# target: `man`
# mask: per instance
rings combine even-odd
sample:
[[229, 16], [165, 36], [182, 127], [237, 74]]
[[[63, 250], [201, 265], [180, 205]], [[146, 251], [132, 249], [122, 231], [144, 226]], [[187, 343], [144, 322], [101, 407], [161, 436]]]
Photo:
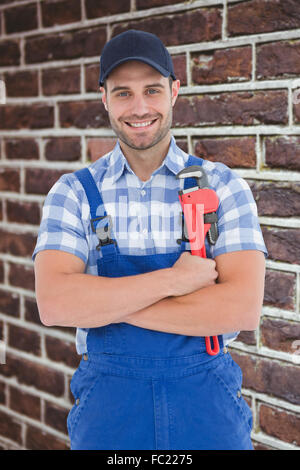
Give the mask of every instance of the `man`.
[[[113, 129], [119, 139], [114, 150], [79, 172], [63, 175], [50, 191], [45, 202], [37, 245], [34, 251], [37, 299], [41, 320], [46, 325], [77, 326], [77, 352], [83, 356], [80, 365], [72, 379], [71, 388], [76, 402], [67, 418], [72, 449], [251, 449], [252, 412], [241, 396], [241, 370], [231, 358], [226, 345], [242, 330], [254, 330], [258, 326], [263, 295], [266, 250], [257, 219], [256, 207], [249, 186], [226, 166], [190, 156], [178, 148], [171, 134], [172, 110], [178, 96], [180, 84], [175, 76], [169, 52], [155, 35], [131, 29], [113, 38], [103, 49], [100, 64], [100, 92]], [[218, 220], [219, 235], [215, 246], [206, 242], [207, 258], [193, 257], [181, 236], [181, 211], [178, 194], [184, 183], [175, 175], [195, 161], [205, 170], [210, 186], [219, 197]], [[220, 347], [218, 354], [208, 354], [204, 337], [217, 335]]]

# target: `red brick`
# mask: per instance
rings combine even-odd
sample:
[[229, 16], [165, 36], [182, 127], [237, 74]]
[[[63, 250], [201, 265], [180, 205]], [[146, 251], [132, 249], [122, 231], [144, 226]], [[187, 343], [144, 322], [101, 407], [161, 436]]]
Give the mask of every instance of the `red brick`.
[[7, 353], [6, 356], [6, 364], [1, 365], [0, 370], [0, 375], [11, 378], [14, 377], [19, 383], [34, 387], [39, 390], [49, 393], [57, 397], [63, 397], [65, 389], [64, 382], [64, 374], [44, 365]]
[[116, 139], [110, 138], [90, 138], [92, 139], [88, 139], [87, 144], [88, 155], [88, 159], [93, 162], [100, 158], [113, 149], [116, 144]]
[[55, 183], [66, 171], [62, 171], [45, 169], [27, 169], [25, 176], [25, 187], [26, 193], [37, 194], [47, 194], [51, 188]]
[[40, 334], [34, 331], [21, 327], [14, 325], [8, 325], [8, 343], [11, 347], [39, 356], [41, 355]]
[[182, 0], [151, 0], [151, 4], [149, 6], [149, 1], [147, 0], [136, 0], [136, 8], [137, 10], [142, 9], [148, 9], [150, 6], [151, 8], [158, 7], [167, 5], [171, 5], [182, 2], [180, 1]]
[[10, 231], [0, 229], [0, 252], [4, 253], [8, 253], [13, 255], [31, 258], [36, 242], [36, 237], [31, 234], [27, 233], [20, 233], [18, 234], [14, 232], [8, 232]]
[[242, 342], [248, 345], [256, 345], [256, 340], [255, 331], [241, 331], [238, 336], [237, 340]]
[[56, 337], [46, 336], [46, 352], [49, 359], [56, 362], [60, 362], [72, 368], [77, 368], [79, 364], [79, 357], [77, 353], [74, 340], [72, 342], [55, 338]]
[[19, 316], [19, 312], [20, 306], [19, 297], [17, 294], [13, 294], [4, 290], [0, 289], [0, 312], [6, 315], [7, 315], [18, 318]]
[[[4, 281], [4, 264], [1, 260], [0, 262], [0, 283], [3, 283]], [[1, 221], [1, 216], [0, 219]]]
[[49, 106], [42, 104], [32, 104], [31, 106], [27, 105], [13, 105], [2, 107], [0, 107], [0, 129], [18, 129], [27, 128], [38, 129], [50, 127], [53, 127], [54, 123], [54, 110], [53, 106]]
[[300, 24], [300, 5], [298, 0], [253, 0], [251, 1], [241, 2], [234, 5], [228, 6], [227, 22], [228, 24], [228, 35], [233, 36], [244, 34], [252, 34], [266, 32], [278, 31], [299, 28]]
[[174, 71], [176, 78], [180, 80], [181, 87], [187, 85], [187, 79], [186, 60], [186, 56], [184, 55], [174, 55], [176, 56], [172, 56], [172, 60], [174, 69]]
[[289, 136], [285, 136], [265, 137], [265, 160], [267, 165], [272, 168], [282, 168], [287, 170], [291, 170], [300, 171], [300, 136]]
[[216, 162], [222, 162], [231, 168], [235, 167], [252, 168], [256, 166], [256, 160], [255, 137], [226, 137], [202, 138], [195, 142], [195, 155], [208, 160]]
[[40, 209], [38, 203], [23, 202], [8, 200], [6, 202], [7, 221], [12, 222], [24, 223], [28, 224], [39, 225], [40, 221]]
[[247, 46], [237, 48], [223, 49], [192, 54], [192, 79], [195, 84], [205, 84], [222, 83], [245, 80], [250, 80], [252, 72], [252, 54], [251, 47]]
[[100, 2], [97, 0], [85, 0], [86, 15], [88, 19], [105, 17], [106, 16], [118, 14], [128, 12], [130, 11], [130, 0], [121, 0], [110, 2]]
[[293, 77], [298, 77], [300, 72], [300, 41], [285, 41], [283, 42], [277, 42], [260, 45], [257, 46], [256, 73], [258, 79], [266, 79], [280, 77], [284, 78]]
[[4, 437], [20, 444], [22, 443], [22, 429], [20, 424], [15, 418], [11, 416], [7, 413], [3, 411], [0, 411], [0, 436], [2, 435]]
[[221, 37], [221, 10], [216, 8], [211, 8], [203, 9], [199, 8], [196, 10], [170, 15], [159, 16], [140, 20], [132, 21], [127, 23], [117, 24], [113, 29], [113, 36], [129, 29], [135, 29], [150, 32], [157, 35], [163, 42], [166, 46], [195, 43], [199, 42], [210, 41]]
[[40, 319], [37, 305], [36, 300], [29, 298], [25, 298], [24, 302], [25, 306], [25, 320], [36, 324], [41, 325], [41, 323]]
[[295, 352], [294, 346], [296, 341], [300, 338], [300, 324], [279, 320], [264, 318], [261, 325], [261, 337], [262, 345], [266, 346], [271, 349], [291, 353]]
[[68, 138], [64, 137], [65, 138], [53, 138], [48, 140], [45, 147], [45, 156], [47, 160], [54, 161], [76, 161], [80, 159], [81, 155], [81, 149], [80, 138], [72, 137]]
[[9, 407], [13, 410], [19, 413], [27, 416], [34, 419], [40, 420], [41, 416], [41, 405], [39, 396], [32, 395], [17, 388], [10, 386], [9, 395], [10, 398], [9, 403]]
[[253, 355], [239, 354], [231, 352], [233, 359], [238, 363], [242, 370], [243, 374], [243, 387], [283, 399], [294, 404], [299, 404], [300, 402], [299, 388], [300, 370], [299, 366], [291, 365], [268, 359], [262, 359]]
[[278, 271], [271, 271], [267, 270], [265, 278], [264, 303], [266, 305], [270, 305], [279, 308], [289, 310], [295, 310], [295, 299], [296, 281], [296, 277], [294, 274], [290, 274]]
[[19, 6], [5, 10], [4, 11], [5, 23], [6, 29], [6, 33], [13, 33], [32, 30], [38, 28], [37, 19], [37, 7], [36, 3]]
[[288, 442], [295, 445], [300, 445], [300, 414], [284, 410], [278, 409], [274, 407], [265, 405], [260, 405], [259, 410], [259, 421], [260, 427], [263, 432], [267, 434], [283, 441]]
[[34, 271], [32, 267], [26, 266], [22, 264], [19, 265], [15, 263], [11, 263], [9, 266], [9, 281], [10, 285], [34, 291], [35, 287], [35, 282]]
[[58, 431], [63, 433], [66, 434], [68, 433], [67, 428], [67, 417], [70, 409], [66, 409], [54, 404], [54, 403], [46, 401], [45, 404], [45, 423]]
[[11, 169], [7, 168], [0, 168], [0, 191], [8, 191], [19, 192], [20, 190], [20, 175], [18, 170]]
[[300, 185], [296, 183], [255, 183], [250, 187], [253, 193], [257, 204], [259, 214], [263, 216], [294, 217], [300, 217]]
[[85, 88], [87, 92], [98, 92], [99, 90], [99, 75], [100, 67], [98, 62], [97, 64], [93, 64], [85, 66]]
[[4, 66], [19, 65], [20, 63], [20, 54], [19, 41], [5, 40], [1, 41], [0, 42], [0, 66]]
[[45, 431], [35, 427], [28, 425], [27, 428], [25, 441], [26, 443], [26, 449], [31, 450], [69, 450], [69, 445], [64, 441]]
[[100, 27], [78, 30], [44, 36], [41, 36], [27, 39], [25, 46], [25, 53], [26, 63], [33, 63], [50, 61], [55, 60], [63, 60], [100, 55], [100, 53], [106, 41], [106, 29], [105, 25]]
[[38, 76], [37, 71], [17, 71], [19, 72], [7, 73], [4, 74], [4, 79], [6, 86], [6, 93], [8, 97], [24, 97], [37, 96], [39, 92], [38, 91]]
[[59, 105], [59, 109], [60, 123], [61, 127], [93, 128], [106, 127], [110, 127], [108, 116], [101, 102], [99, 101], [81, 101], [77, 102], [64, 102]]
[[6, 384], [4, 382], [0, 382], [0, 403], [4, 405], [6, 404]]
[[80, 0], [62, 0], [60, 1], [45, 1], [41, 2], [41, 7], [42, 23], [44, 27], [48, 27], [61, 24], [65, 24], [80, 21], [81, 19], [81, 4]]
[[281, 261], [294, 264], [300, 264], [300, 229], [269, 229], [262, 226], [263, 235], [269, 254], [269, 258], [275, 260]]
[[38, 159], [39, 157], [39, 150], [37, 142], [35, 140], [27, 138], [16, 138], [12, 139], [5, 139], [4, 143], [5, 147], [6, 158], [9, 159], [23, 159], [21, 160]]
[[47, 69], [42, 71], [42, 88], [45, 95], [65, 94], [76, 93], [80, 93], [80, 67], [69, 67], [71, 68], [51, 69]]
[[222, 93], [214, 95], [180, 96], [177, 100], [174, 112], [174, 116], [173, 120], [174, 126], [196, 126], [213, 124], [216, 125], [229, 125], [233, 124], [240, 125], [269, 124], [287, 124], [287, 93], [284, 91], [260, 91], [256, 92], [244, 92]]

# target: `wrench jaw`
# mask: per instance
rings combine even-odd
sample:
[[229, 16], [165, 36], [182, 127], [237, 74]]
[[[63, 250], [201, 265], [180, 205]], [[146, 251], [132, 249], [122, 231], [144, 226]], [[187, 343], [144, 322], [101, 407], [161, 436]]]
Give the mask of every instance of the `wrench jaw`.
[[195, 188], [192, 188], [188, 190], [183, 190], [183, 194], [184, 193], [192, 191], [199, 189], [209, 188], [208, 179], [206, 174], [202, 167], [198, 165], [191, 165], [193, 166], [186, 167], [178, 173], [177, 172], [176, 178], [179, 179], [191, 178], [195, 178], [197, 184]]

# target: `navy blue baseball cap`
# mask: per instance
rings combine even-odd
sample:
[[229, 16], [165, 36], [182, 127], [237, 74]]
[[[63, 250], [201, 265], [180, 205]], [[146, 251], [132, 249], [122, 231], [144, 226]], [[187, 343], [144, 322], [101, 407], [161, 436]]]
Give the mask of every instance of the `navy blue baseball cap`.
[[161, 40], [154, 34], [142, 31], [132, 29], [124, 32], [114, 37], [104, 46], [100, 60], [100, 74], [99, 83], [102, 87], [105, 80], [115, 67], [130, 60], [134, 60], [141, 61], [153, 67], [165, 77], [171, 76], [175, 80], [176, 80], [171, 57]]

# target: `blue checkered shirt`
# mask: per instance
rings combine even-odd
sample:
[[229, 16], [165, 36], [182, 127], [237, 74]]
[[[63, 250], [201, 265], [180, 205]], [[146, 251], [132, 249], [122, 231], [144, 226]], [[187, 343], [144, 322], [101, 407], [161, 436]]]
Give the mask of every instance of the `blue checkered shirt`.
[[[106, 211], [112, 218], [112, 236], [117, 242], [121, 253], [127, 255], [143, 255], [172, 252], [181, 250], [176, 240], [182, 236], [181, 209], [178, 197], [178, 191], [183, 188], [184, 181], [174, 177], [185, 165], [189, 155], [177, 146], [174, 137], [172, 137], [168, 153], [159, 168], [155, 170], [148, 181], [141, 181], [131, 169], [118, 143], [113, 150], [90, 165], [89, 169], [101, 194]], [[61, 250], [75, 255], [82, 259], [86, 266], [85, 273], [97, 275], [97, 260], [101, 254], [96, 248], [98, 241], [97, 235], [91, 230], [89, 205], [84, 189], [74, 173], [63, 174], [49, 192], [44, 203], [42, 219], [35, 249], [32, 258], [41, 250]], [[224, 164], [203, 160], [203, 168], [207, 174], [210, 187], [216, 191], [220, 202], [218, 210], [218, 224], [219, 236], [217, 242], [213, 247], [206, 242], [207, 256], [213, 258], [220, 254], [243, 250], [260, 250], [268, 256], [258, 221], [256, 204], [247, 182]], [[76, 336], [76, 346], [78, 354], [86, 353], [86, 340], [88, 329], [78, 328]], [[227, 344], [237, 336], [238, 332], [224, 335], [224, 343]]]

